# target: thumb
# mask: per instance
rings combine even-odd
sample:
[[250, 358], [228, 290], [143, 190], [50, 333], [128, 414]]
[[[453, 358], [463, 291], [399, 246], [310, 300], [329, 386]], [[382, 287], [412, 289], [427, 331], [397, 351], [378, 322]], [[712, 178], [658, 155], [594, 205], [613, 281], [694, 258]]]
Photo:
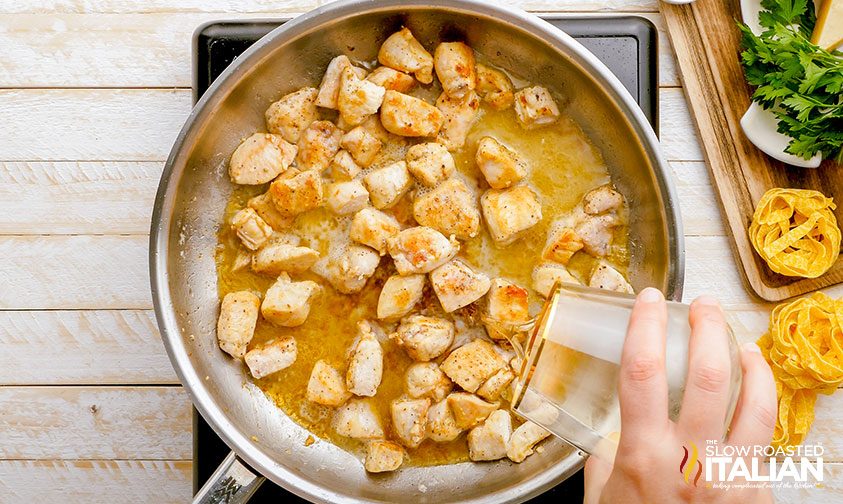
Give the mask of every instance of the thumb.
[[604, 488], [613, 469], [613, 464], [594, 456], [590, 456], [586, 462], [584, 472], [584, 504], [598, 504]]

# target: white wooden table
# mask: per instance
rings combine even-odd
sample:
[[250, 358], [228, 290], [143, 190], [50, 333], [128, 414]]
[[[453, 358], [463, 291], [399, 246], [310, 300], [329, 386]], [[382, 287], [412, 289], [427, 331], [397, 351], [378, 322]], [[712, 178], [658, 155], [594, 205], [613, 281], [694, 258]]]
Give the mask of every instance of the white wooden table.
[[[0, 0], [0, 502], [137, 503], [187, 502], [191, 493], [191, 406], [165, 355], [152, 313], [147, 268], [147, 234], [155, 189], [170, 146], [191, 108], [190, 75], [191, 32], [202, 22], [215, 19], [276, 17], [301, 13], [318, 6], [319, 0]], [[766, 331], [769, 306], [756, 301], [746, 292], [732, 256], [655, 0], [508, 0], [508, 4], [537, 12], [636, 13], [653, 20], [661, 31], [660, 80], [661, 131], [664, 150], [674, 169], [685, 225], [687, 256], [686, 299], [705, 292], [717, 295], [734, 315], [738, 333], [749, 341]], [[820, 398], [811, 439], [824, 443], [828, 460], [843, 462], [843, 396]], [[830, 464], [824, 488], [780, 492], [782, 502], [840, 502], [843, 498], [843, 467]], [[841, 297], [843, 287], [829, 293]]]

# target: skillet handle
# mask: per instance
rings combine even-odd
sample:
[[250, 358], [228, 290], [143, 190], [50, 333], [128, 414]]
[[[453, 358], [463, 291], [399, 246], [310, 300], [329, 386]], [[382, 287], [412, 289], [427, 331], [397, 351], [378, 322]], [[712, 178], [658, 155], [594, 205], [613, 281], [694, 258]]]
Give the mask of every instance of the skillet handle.
[[259, 475], [240, 461], [233, 450], [224, 460], [217, 469], [194, 497], [193, 504], [245, 504], [265, 480], [263, 476]]

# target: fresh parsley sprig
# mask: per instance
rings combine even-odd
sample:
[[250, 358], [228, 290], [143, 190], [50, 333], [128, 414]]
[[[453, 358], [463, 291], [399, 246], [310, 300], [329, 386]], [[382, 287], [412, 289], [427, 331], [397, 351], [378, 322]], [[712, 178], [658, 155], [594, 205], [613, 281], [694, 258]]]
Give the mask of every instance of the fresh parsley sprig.
[[741, 57], [748, 83], [756, 87], [752, 99], [764, 108], [772, 111], [779, 120], [778, 131], [793, 138], [785, 151], [808, 160], [818, 152], [825, 158], [843, 162], [843, 55], [838, 52], [832, 53], [812, 43], [810, 38], [816, 20], [812, 2], [808, 0], [762, 0], [759, 22], [764, 30], [758, 37], [744, 24], [738, 23], [743, 35]]

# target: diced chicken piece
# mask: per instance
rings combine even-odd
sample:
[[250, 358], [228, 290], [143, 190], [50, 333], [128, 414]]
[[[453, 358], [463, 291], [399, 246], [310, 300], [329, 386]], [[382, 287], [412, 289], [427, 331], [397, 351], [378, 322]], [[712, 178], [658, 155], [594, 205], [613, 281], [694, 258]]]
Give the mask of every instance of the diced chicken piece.
[[415, 85], [416, 81], [412, 76], [405, 73], [386, 66], [379, 66], [372, 71], [366, 78], [368, 80], [388, 90], [392, 90], [405, 93], [411, 90]]
[[533, 453], [533, 447], [542, 440], [550, 436], [550, 432], [533, 422], [527, 421], [516, 429], [511, 435], [507, 444], [506, 454], [508, 458], [514, 462], [519, 463], [526, 459], [526, 457]]
[[478, 388], [477, 395], [488, 401], [493, 402], [498, 400], [515, 377], [513, 372], [508, 365], [507, 367], [503, 368], [487, 379], [485, 383]]
[[573, 255], [584, 247], [583, 242], [577, 233], [571, 228], [564, 225], [565, 223], [560, 221], [555, 223], [551, 226], [545, 246], [542, 253], [543, 259], [567, 265]]
[[388, 246], [388, 240], [398, 234], [401, 230], [400, 224], [394, 217], [378, 210], [371, 208], [364, 208], [355, 214], [350, 227], [350, 238], [354, 241], [370, 247], [378, 251], [382, 255], [386, 254]]
[[343, 132], [330, 121], [314, 121], [302, 134], [298, 143], [298, 152], [296, 158], [296, 162], [299, 169], [320, 172], [327, 168], [340, 148], [340, 144]]
[[295, 362], [297, 355], [297, 348], [295, 339], [290, 337], [278, 339], [273, 339], [261, 346], [253, 349], [245, 354], [245, 361], [253, 377], [259, 379], [287, 368]]
[[341, 144], [342, 148], [347, 150], [357, 164], [364, 168], [368, 167], [373, 163], [383, 144], [381, 140], [361, 126], [358, 126], [349, 131], [342, 137]]
[[432, 137], [438, 134], [443, 124], [445, 119], [441, 111], [436, 107], [420, 99], [396, 91], [388, 90], [384, 97], [381, 109], [380, 116], [383, 126], [388, 132], [405, 137]]
[[234, 259], [231, 268], [232, 271], [240, 271], [250, 266], [252, 262], [252, 253], [246, 250], [238, 249], [237, 254]]
[[431, 406], [428, 411], [426, 428], [428, 437], [435, 442], [444, 442], [453, 441], [462, 433], [463, 429], [457, 427], [455, 419], [446, 399], [442, 399]]
[[407, 400], [396, 400], [391, 403], [391, 413], [393, 428], [397, 437], [402, 444], [409, 448], [417, 448], [425, 438], [426, 431], [427, 413], [430, 407], [431, 403], [430, 399], [409, 399]]
[[461, 42], [443, 42], [438, 45], [434, 52], [434, 68], [445, 93], [455, 98], [461, 98], [476, 88], [476, 81], [475, 59], [473, 50], [467, 45]]
[[381, 64], [406, 73], [413, 73], [422, 84], [430, 84], [433, 79], [433, 58], [415, 38], [409, 29], [405, 27], [388, 37], [379, 49], [378, 60]]
[[301, 246], [301, 238], [297, 235], [292, 233], [276, 232], [272, 234], [272, 235], [264, 246], [275, 245], [279, 244], [293, 246]]
[[368, 247], [354, 244], [350, 244], [340, 252], [330, 252], [329, 256], [320, 260], [312, 267], [312, 271], [325, 279], [338, 291], [344, 294], [352, 294], [361, 291], [365, 286], [368, 280], [374, 273], [380, 261], [380, 257], [377, 252]]
[[247, 206], [255, 210], [260, 217], [276, 231], [281, 231], [290, 227], [294, 221], [294, 217], [283, 214], [276, 208], [269, 193], [264, 193], [248, 200]]
[[594, 215], [603, 214], [609, 212], [615, 212], [623, 206], [624, 200], [623, 196], [608, 185], [603, 185], [588, 192], [583, 198], [583, 209], [587, 214]]
[[217, 336], [220, 348], [233, 357], [241, 358], [245, 355], [248, 344], [253, 337], [255, 328], [257, 322], [260, 303], [260, 298], [251, 292], [247, 291], [239, 291], [226, 294], [221, 304], [217, 327]]
[[384, 431], [382, 426], [380, 417], [371, 403], [369, 399], [351, 399], [335, 411], [332, 425], [336, 433], [342, 436], [358, 439], [378, 439], [384, 437]]
[[427, 187], [434, 187], [451, 176], [455, 170], [455, 162], [452, 156], [446, 147], [439, 143], [429, 142], [418, 144], [413, 146], [407, 151], [406, 160], [408, 168], [412, 175], [423, 185]]
[[418, 226], [404, 230], [388, 240], [388, 250], [394, 261], [397, 270], [400, 275], [427, 273], [435, 269], [449, 261], [455, 256], [459, 249], [459, 244], [454, 237], [450, 240], [434, 229], [422, 226]]
[[406, 377], [406, 389], [409, 396], [413, 398], [421, 398], [428, 397], [435, 401], [440, 401], [446, 397], [450, 392], [453, 384], [448, 377], [444, 374], [436, 363], [432, 362], [420, 362], [412, 364], [407, 370]]
[[620, 225], [619, 219], [613, 214], [604, 214], [596, 216], [588, 216], [579, 222], [574, 229], [575, 233], [581, 238], [583, 245], [583, 250], [590, 255], [598, 258], [607, 256], [610, 252], [613, 239], [614, 229]]
[[269, 196], [279, 213], [285, 216], [294, 216], [316, 208], [322, 204], [323, 194], [323, 186], [321, 177], [318, 172], [309, 170], [290, 176], [282, 176], [271, 183], [268, 192]]
[[510, 413], [504, 410], [495, 410], [486, 420], [483, 424], [472, 429], [468, 435], [469, 457], [472, 461], [487, 461], [498, 460], [506, 457], [508, 442], [512, 434], [512, 423]]
[[466, 306], [483, 297], [488, 291], [491, 285], [489, 277], [480, 271], [476, 271], [461, 260], [455, 259], [441, 266], [430, 273], [430, 280], [436, 294], [445, 312], [449, 313]]
[[237, 184], [254, 185], [263, 184], [270, 181], [288, 169], [296, 155], [297, 147], [287, 142], [280, 135], [261, 133], [255, 133], [244, 140], [233, 153], [229, 162], [229, 174], [232, 181]]
[[482, 64], [477, 64], [476, 69], [477, 81], [476, 90], [483, 100], [490, 104], [495, 110], [502, 110], [512, 106], [514, 99], [513, 86], [511, 81], [507, 75], [503, 72]]
[[477, 117], [480, 107], [480, 100], [475, 92], [471, 91], [461, 98], [456, 98], [443, 93], [439, 97], [436, 102], [436, 108], [442, 112], [443, 122], [436, 141], [445, 145], [448, 150], [455, 151], [463, 147], [468, 133]]
[[550, 262], [537, 265], [532, 272], [533, 289], [542, 296], [548, 298], [555, 283], [564, 283], [580, 285], [580, 281], [570, 273], [564, 265]]
[[591, 275], [588, 286], [592, 287], [630, 294], [634, 293], [633, 288], [622, 274], [616, 269], [610, 265], [601, 261], [594, 270]]
[[379, 209], [384, 209], [394, 206], [400, 199], [412, 186], [412, 179], [407, 168], [406, 162], [402, 161], [398, 161], [385, 167], [373, 171], [366, 175], [363, 180], [369, 192], [370, 197], [374, 206]]
[[340, 83], [343, 72], [346, 68], [351, 68], [359, 78], [363, 79], [366, 75], [365, 69], [354, 67], [346, 55], [340, 55], [331, 60], [322, 79], [315, 104], [320, 107], [332, 109], [337, 109], [337, 102], [340, 89]]
[[294, 327], [303, 324], [309, 313], [311, 303], [313, 298], [322, 293], [322, 287], [312, 281], [293, 282], [285, 272], [278, 276], [276, 281], [267, 291], [261, 306], [261, 313], [266, 320], [278, 326], [287, 327]]
[[455, 334], [455, 328], [453, 323], [445, 319], [420, 315], [413, 315], [402, 320], [396, 331], [390, 338], [396, 338], [411, 358], [417, 361], [426, 362], [436, 358], [445, 352], [453, 342]]
[[265, 116], [268, 132], [281, 135], [287, 141], [291, 143], [297, 143], [303, 131], [318, 118], [316, 102], [318, 89], [307, 87], [286, 95], [271, 105], [265, 112]]
[[375, 395], [383, 375], [383, 350], [369, 322], [361, 320], [358, 324], [359, 335], [355, 343], [352, 347], [346, 378], [347, 387], [350, 392], [358, 396], [366, 396], [371, 397]]
[[542, 219], [542, 208], [537, 194], [527, 186], [518, 186], [505, 190], [489, 189], [481, 198], [481, 208], [489, 230], [496, 243], [500, 245], [507, 245], [513, 242]]
[[453, 235], [461, 239], [468, 239], [477, 235], [480, 228], [480, 212], [477, 206], [476, 196], [471, 192], [463, 181], [456, 178], [452, 178], [443, 182], [431, 191], [416, 197], [413, 207], [414, 218], [420, 225], [433, 228], [447, 236]]
[[319, 253], [307, 247], [296, 246], [284, 243], [268, 243], [252, 256], [252, 269], [258, 273], [277, 276], [284, 272], [300, 273], [309, 269], [319, 258]]
[[474, 392], [488, 379], [501, 369], [507, 366], [506, 361], [495, 351], [494, 346], [488, 341], [477, 339], [456, 349], [441, 363], [440, 367], [451, 380], [468, 392]]
[[527, 129], [537, 128], [555, 122], [558, 118], [560, 114], [556, 102], [548, 90], [541, 86], [534, 86], [518, 90], [514, 96], [514, 104], [517, 118], [522, 126]]
[[352, 180], [361, 172], [363, 168], [355, 162], [352, 155], [347, 150], [341, 150], [337, 152], [329, 166], [331, 174], [335, 180]]
[[487, 314], [489, 319], [493, 320], [496, 324], [486, 324], [487, 332], [492, 339], [505, 339], [506, 335], [499, 326], [516, 326], [529, 321], [529, 306], [527, 290], [513, 283], [501, 278], [497, 278], [492, 280], [487, 297]]
[[352, 126], [356, 126], [360, 124], [369, 116], [376, 113], [380, 107], [386, 90], [382, 87], [370, 81], [361, 79], [357, 76], [351, 68], [347, 68], [342, 72], [340, 90], [338, 96], [338, 110], [345, 124]]
[[407, 315], [422, 298], [425, 280], [425, 276], [421, 274], [404, 276], [396, 275], [390, 276], [384, 284], [380, 293], [377, 309], [377, 317], [380, 319], [396, 319]]
[[352, 180], [328, 184], [326, 192], [326, 206], [333, 212], [339, 215], [344, 215], [358, 212], [367, 206], [369, 200], [369, 196], [368, 192], [361, 181], [357, 180]]
[[323, 360], [318, 360], [313, 367], [306, 391], [306, 397], [309, 401], [331, 407], [339, 406], [346, 402], [351, 396], [351, 394], [346, 387], [345, 380], [339, 371]]
[[269, 238], [273, 233], [272, 227], [263, 220], [254, 209], [246, 207], [240, 210], [232, 217], [231, 226], [245, 247], [251, 250], [256, 250], [262, 246]]
[[469, 429], [481, 423], [493, 412], [498, 409], [498, 404], [489, 403], [470, 393], [464, 392], [456, 392], [449, 395], [447, 399], [450, 408], [454, 417], [456, 426], [462, 429]]
[[390, 441], [378, 440], [376, 441], [370, 441], [367, 445], [367, 450], [364, 465], [367, 472], [372, 473], [377, 473], [388, 472], [396, 470], [400, 467], [404, 459], [404, 449], [399, 445]]
[[475, 160], [478, 167], [491, 187], [495, 189], [505, 189], [520, 181], [527, 173], [527, 167], [524, 161], [519, 158], [518, 154], [492, 137], [486, 136], [479, 141], [475, 156]]

